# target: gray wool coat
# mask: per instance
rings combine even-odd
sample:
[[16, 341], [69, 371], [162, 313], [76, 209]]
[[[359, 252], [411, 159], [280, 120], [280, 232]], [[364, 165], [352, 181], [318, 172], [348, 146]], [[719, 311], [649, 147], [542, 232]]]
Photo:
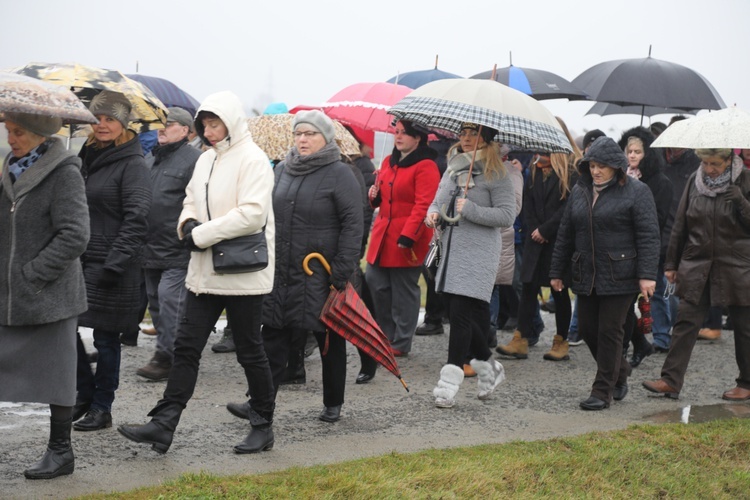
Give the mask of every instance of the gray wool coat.
[[[483, 173], [473, 177], [475, 185], [468, 190], [467, 200], [462, 212], [462, 217], [457, 226], [448, 226], [442, 233], [442, 255], [436, 278], [436, 292], [443, 292], [470, 297], [489, 302], [494, 285], [501, 256], [501, 228], [511, 227], [516, 217], [516, 199], [513, 182], [507, 173], [500, 178], [488, 180]], [[442, 177], [437, 193], [427, 213], [439, 213], [440, 207], [449, 206], [452, 195], [457, 186], [456, 182], [451, 178], [449, 169]]]
[[89, 237], [89, 216], [83, 179], [80, 172], [81, 161], [66, 150], [59, 139], [52, 139], [52, 144], [42, 157], [12, 184], [9, 174], [2, 176], [0, 198], [0, 324], [6, 326], [22, 326], [46, 324], [77, 316], [87, 309], [85, 285], [79, 258], [86, 248]]

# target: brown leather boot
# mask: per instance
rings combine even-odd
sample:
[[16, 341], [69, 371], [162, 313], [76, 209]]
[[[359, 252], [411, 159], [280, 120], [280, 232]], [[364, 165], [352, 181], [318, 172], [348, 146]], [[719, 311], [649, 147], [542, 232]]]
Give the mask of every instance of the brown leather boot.
[[555, 335], [553, 338], [553, 344], [551, 350], [542, 357], [546, 360], [558, 361], [563, 360], [569, 360], [569, 345], [566, 339], [564, 341], [560, 335]]
[[501, 354], [519, 359], [527, 359], [528, 355], [528, 339], [523, 338], [520, 331], [516, 330], [510, 343], [504, 346], [500, 345], [496, 346], [496, 351]]
[[149, 363], [137, 370], [136, 374], [153, 381], [162, 381], [167, 379], [172, 366], [171, 358], [165, 353], [157, 350]]
[[699, 330], [698, 340], [717, 340], [721, 338], [721, 329], [715, 329], [703, 328]]

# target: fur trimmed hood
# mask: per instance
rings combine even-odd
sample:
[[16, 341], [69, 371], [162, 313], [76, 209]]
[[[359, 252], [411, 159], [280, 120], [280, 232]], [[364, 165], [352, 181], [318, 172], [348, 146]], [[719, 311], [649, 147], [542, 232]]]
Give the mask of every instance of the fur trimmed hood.
[[651, 145], [656, 138], [646, 127], [638, 126], [625, 131], [618, 142], [621, 149], [625, 152], [629, 137], [636, 137], [640, 139], [644, 146], [644, 156], [639, 165], [639, 169], [642, 175], [641, 179], [644, 183], [650, 178], [662, 170], [663, 166], [662, 154], [656, 150], [652, 149]]

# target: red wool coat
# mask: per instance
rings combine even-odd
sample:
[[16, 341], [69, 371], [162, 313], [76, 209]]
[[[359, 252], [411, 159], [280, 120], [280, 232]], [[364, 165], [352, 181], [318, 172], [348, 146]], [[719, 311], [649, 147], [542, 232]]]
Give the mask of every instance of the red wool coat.
[[[376, 183], [379, 187], [379, 195], [370, 203], [380, 209], [373, 225], [367, 257], [367, 262], [372, 265], [376, 264], [382, 267], [421, 267], [427, 252], [434, 231], [424, 225], [427, 210], [435, 195], [440, 179], [438, 167], [432, 159], [423, 157], [414, 163], [407, 166], [402, 165], [412, 159], [410, 155], [401, 162], [391, 166], [391, 156], [385, 157], [377, 176]], [[399, 248], [397, 242], [400, 236], [405, 236], [415, 242], [412, 248]]]

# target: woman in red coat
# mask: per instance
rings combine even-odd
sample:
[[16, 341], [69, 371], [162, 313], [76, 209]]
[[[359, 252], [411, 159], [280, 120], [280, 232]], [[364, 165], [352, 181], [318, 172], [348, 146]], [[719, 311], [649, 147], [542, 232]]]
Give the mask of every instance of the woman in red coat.
[[[427, 132], [418, 129], [411, 122], [399, 121], [395, 128], [395, 145], [392, 154], [385, 158], [378, 173], [376, 182], [369, 191], [370, 204], [380, 210], [373, 226], [367, 258], [366, 280], [372, 295], [376, 320], [390, 341], [395, 356], [403, 356], [409, 353], [418, 320], [421, 295], [418, 281], [433, 232], [423, 224], [428, 208], [434, 197], [440, 180], [439, 170], [434, 160], [437, 156], [436, 152], [427, 146]], [[375, 369], [363, 366], [360, 376], [372, 378]]]

